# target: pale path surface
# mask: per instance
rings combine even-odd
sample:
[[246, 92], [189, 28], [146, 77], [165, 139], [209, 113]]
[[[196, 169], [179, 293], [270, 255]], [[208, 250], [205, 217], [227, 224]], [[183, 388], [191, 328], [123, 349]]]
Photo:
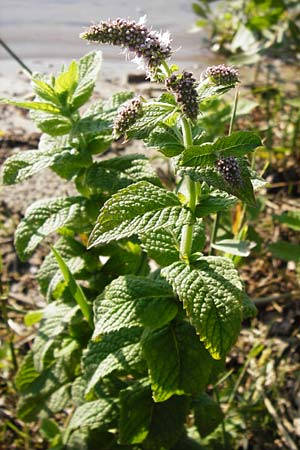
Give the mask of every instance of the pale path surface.
[[[1, 0], [0, 9], [0, 31], [2, 39], [23, 59], [37, 64], [37, 60], [46, 61], [64, 61], [79, 57], [96, 47], [94, 45], [90, 46], [78, 38], [79, 33], [92, 22], [97, 22], [103, 19], [121, 17], [137, 20], [146, 13], [149, 24], [155, 29], [164, 31], [170, 30], [173, 40], [172, 47], [178, 50], [173, 59], [184, 64], [184, 68], [192, 68], [199, 64], [202, 68], [207, 64], [207, 59], [213, 58], [203, 47], [200, 36], [189, 32], [196, 20], [196, 16], [192, 10], [192, 0], [173, 0], [169, 1], [157, 0], [96, 0], [92, 1], [74, 0]], [[110, 70], [114, 72], [120, 71], [120, 63], [119, 50], [108, 47], [102, 47], [105, 58], [109, 63]], [[4, 49], [0, 48], [0, 60], [7, 60], [8, 56]], [[129, 68], [129, 62], [121, 67], [123, 71], [136, 70]], [[206, 62], [202, 62], [204, 56]]]

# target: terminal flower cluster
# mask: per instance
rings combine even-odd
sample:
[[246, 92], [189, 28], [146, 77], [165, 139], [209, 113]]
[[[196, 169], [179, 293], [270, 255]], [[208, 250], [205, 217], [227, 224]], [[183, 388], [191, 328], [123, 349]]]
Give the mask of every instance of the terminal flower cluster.
[[222, 158], [218, 160], [216, 164], [217, 168], [217, 169], [223, 176], [225, 181], [232, 185], [239, 185], [241, 181], [241, 175], [239, 166], [238, 162], [236, 158], [232, 156]]
[[178, 102], [182, 105], [182, 110], [185, 115], [194, 121], [197, 117], [199, 109], [198, 100], [198, 95], [196, 89], [196, 81], [192, 73], [185, 71], [179, 77], [174, 74], [170, 77], [166, 79], [165, 83], [168, 90], [176, 94], [176, 98]]
[[207, 68], [201, 75], [201, 81], [207, 80], [207, 79], [216, 85], [233, 85], [239, 82], [239, 72], [235, 68], [227, 66], [220, 64], [222, 65], [212, 66]]
[[125, 134], [126, 132], [135, 122], [142, 114], [142, 103], [140, 98], [136, 97], [128, 102], [120, 108], [114, 122], [114, 135], [119, 136]]
[[171, 51], [169, 33], [161, 33], [147, 28], [144, 24], [142, 18], [140, 22], [126, 20], [126, 19], [117, 18], [116, 20], [101, 21], [98, 25], [91, 25], [85, 32], [81, 33], [80, 37], [89, 41], [94, 42], [113, 45], [120, 46], [130, 51], [135, 53], [139, 61], [142, 60], [150, 71], [160, 66], [162, 62], [171, 56]]

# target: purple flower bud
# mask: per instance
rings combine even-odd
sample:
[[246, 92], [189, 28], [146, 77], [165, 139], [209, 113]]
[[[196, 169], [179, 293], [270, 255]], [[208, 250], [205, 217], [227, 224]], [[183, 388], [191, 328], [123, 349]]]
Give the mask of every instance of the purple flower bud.
[[232, 185], [239, 185], [241, 182], [241, 175], [239, 166], [238, 162], [236, 158], [232, 156], [231, 156], [219, 159], [216, 163], [217, 170], [222, 174], [225, 181]]
[[181, 75], [177, 76], [173, 73], [165, 82], [166, 88], [170, 91], [176, 94], [176, 99], [181, 105], [182, 110], [185, 115], [194, 121], [197, 117], [199, 109], [198, 100], [198, 95], [196, 89], [196, 80], [193, 78], [192, 73], [184, 71]]
[[162, 35], [156, 31], [150, 30], [141, 22], [130, 21], [123, 19], [101, 21], [98, 25], [92, 25], [84, 32], [80, 34], [80, 37], [91, 42], [122, 46], [133, 52], [146, 63], [147, 67], [150, 71], [161, 65], [164, 60], [170, 57], [172, 52], [169, 43], [169, 35], [166, 33]]
[[239, 72], [232, 67], [228, 67], [222, 64], [222, 65], [208, 67], [201, 75], [201, 82], [207, 79], [211, 82], [216, 85], [233, 85], [239, 82]]
[[126, 132], [135, 122], [142, 114], [142, 103], [140, 98], [135, 98], [125, 103], [127, 104], [122, 105], [117, 114], [114, 121], [113, 132], [115, 136], [119, 136], [125, 134]]

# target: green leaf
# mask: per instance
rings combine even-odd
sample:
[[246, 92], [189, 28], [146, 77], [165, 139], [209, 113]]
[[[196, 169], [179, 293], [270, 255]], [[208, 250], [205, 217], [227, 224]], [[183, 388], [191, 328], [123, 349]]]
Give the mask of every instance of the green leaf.
[[134, 154], [130, 154], [99, 162], [94, 163], [85, 171], [84, 178], [84, 184], [94, 192], [104, 192], [113, 193], [134, 183], [139, 181], [146, 180], [161, 187], [160, 181], [145, 155]]
[[[180, 239], [181, 239], [183, 224], [182, 226], [182, 220], [166, 227], [165, 227], [139, 234], [142, 243], [142, 247], [147, 253], [153, 259], [161, 266], [166, 266], [180, 259]], [[194, 224], [193, 233], [193, 244], [192, 253], [200, 251], [203, 249], [206, 240], [204, 227], [200, 220]], [[189, 214], [186, 209], [187, 216]]]
[[273, 243], [269, 245], [269, 249], [271, 252], [273, 257], [281, 259], [285, 261], [296, 261], [296, 262], [300, 260], [300, 245], [294, 244], [290, 242], [284, 241], [278, 241], [280, 242]]
[[174, 396], [164, 402], [158, 403], [154, 403], [152, 411], [151, 422], [149, 429], [149, 432], [146, 438], [143, 442], [143, 446], [146, 450], [161, 449], [169, 449], [176, 443], [185, 430], [184, 424], [188, 411], [190, 401], [188, 397], [184, 396]]
[[300, 211], [295, 210], [293, 211], [286, 211], [280, 215], [272, 215], [274, 216], [272, 217], [280, 223], [296, 231], [300, 231]]
[[200, 83], [198, 87], [197, 86], [198, 99], [200, 102], [204, 102], [205, 100], [209, 100], [217, 96], [225, 94], [227, 92], [235, 87], [235, 84], [231, 85], [219, 85], [213, 84], [207, 79], [203, 81], [205, 82]]
[[117, 408], [116, 404], [114, 400], [109, 398], [103, 398], [98, 400], [92, 401], [79, 406], [75, 411], [71, 419], [67, 429], [70, 431], [75, 429], [84, 427], [88, 427], [92, 429], [98, 428], [100, 430], [108, 429], [110, 425], [115, 419], [117, 416]]
[[181, 140], [181, 136], [176, 132], [176, 128], [171, 128], [166, 125], [162, 125], [155, 128], [146, 139], [146, 143], [148, 147], [156, 148], [163, 154], [168, 157], [172, 157], [180, 154], [184, 150], [184, 146]]
[[101, 50], [96, 52], [92, 52], [86, 55], [79, 60], [78, 65], [78, 82], [70, 100], [70, 103], [73, 109], [77, 109], [85, 103], [89, 99], [93, 92], [98, 75], [101, 67], [102, 58], [102, 54]]
[[69, 268], [56, 248], [52, 247], [51, 249], [54, 254], [56, 258], [61, 271], [69, 289], [73, 297], [80, 308], [84, 317], [85, 317], [91, 328], [93, 329], [93, 321], [92, 312], [88, 302], [80, 286], [76, 281]]
[[53, 302], [44, 309], [43, 316], [44, 317], [41, 323], [39, 330], [37, 334], [32, 348], [34, 356], [34, 365], [37, 371], [41, 372], [44, 370], [47, 363], [47, 354], [55, 344], [56, 339], [67, 330], [71, 319], [77, 313], [78, 307], [59, 302]]
[[75, 161], [77, 167], [87, 166], [87, 160], [75, 149], [70, 146], [66, 137], [59, 137], [54, 138], [43, 134], [39, 147], [39, 150], [31, 150], [23, 152], [20, 152], [7, 159], [3, 165], [2, 174], [4, 184], [9, 185], [20, 182], [30, 177], [41, 170], [55, 165], [60, 166], [66, 164], [66, 160], [68, 157], [68, 163], [74, 165]]
[[229, 254], [243, 257], [247, 257], [251, 254], [251, 249], [255, 247], [256, 243], [248, 241], [239, 240], [231, 239], [225, 239], [211, 244], [212, 248]]
[[261, 140], [256, 133], [247, 131], [237, 131], [228, 136], [218, 138], [214, 143], [204, 143], [198, 146], [190, 146], [183, 152], [181, 162], [182, 165], [192, 167], [204, 167], [208, 165], [213, 165], [216, 160], [222, 157], [222, 158], [230, 156], [241, 157], [261, 145]]
[[130, 386], [126, 389], [121, 391], [120, 396], [120, 405], [119, 440], [120, 444], [135, 444], [143, 442], [148, 435], [151, 422], [151, 418], [153, 407], [153, 402], [151, 396], [151, 391], [145, 382], [137, 382]]
[[60, 197], [62, 198], [46, 199], [40, 200], [32, 204], [27, 210], [23, 219], [18, 226], [15, 235], [15, 243], [17, 252], [21, 260], [25, 260], [29, 258], [39, 243], [48, 235], [63, 226], [73, 226], [77, 227], [81, 224], [81, 231], [86, 213], [85, 208], [86, 204], [85, 199], [81, 197]]
[[18, 405], [18, 415], [20, 419], [29, 422], [35, 420], [41, 415], [43, 416], [60, 411], [65, 408], [70, 399], [70, 395], [71, 381], [74, 376], [74, 372], [79, 363], [81, 351], [75, 341], [69, 341], [64, 350], [48, 368], [41, 373], [37, 372], [34, 367], [33, 358], [33, 353], [31, 352], [27, 355], [15, 379], [17, 387], [20, 391], [22, 395]]
[[69, 66], [66, 70], [63, 69], [57, 76], [54, 81], [54, 88], [55, 92], [61, 100], [63, 104], [68, 103], [70, 98], [77, 86], [78, 82], [78, 66], [76, 61], [72, 61]]
[[38, 128], [44, 133], [48, 134], [51, 136], [60, 136], [68, 134], [71, 130], [72, 126], [70, 119], [61, 115], [56, 115], [44, 112], [38, 111], [32, 111], [30, 116], [33, 120]]
[[128, 138], [141, 139], [147, 138], [149, 134], [155, 127], [161, 123], [168, 123], [168, 120], [174, 116], [177, 107], [173, 104], [160, 102], [153, 103], [149, 102], [144, 104], [143, 105], [143, 116], [136, 121], [129, 129], [126, 134]]
[[243, 295], [242, 284], [231, 260], [221, 257], [200, 257], [193, 268], [181, 262], [177, 262], [163, 269], [161, 273], [170, 283], [181, 300], [189, 318], [197, 333], [207, 349], [215, 359], [221, 359], [230, 349], [235, 342], [240, 331], [242, 316], [242, 299]]
[[[55, 243], [55, 249], [57, 249], [68, 266], [74, 276], [79, 276], [86, 270], [92, 270], [100, 266], [97, 255], [93, 254], [93, 252], [86, 252], [86, 248], [78, 241], [70, 237], [63, 237]], [[41, 291], [47, 297], [48, 301], [56, 296], [57, 287], [60, 295], [62, 291], [61, 284], [63, 281], [63, 277], [58, 265], [57, 261], [53, 253], [49, 253], [44, 260], [39, 270], [37, 277]]]
[[153, 392], [153, 397], [156, 402], [163, 402], [175, 394], [181, 395], [186, 394], [196, 395], [203, 391], [209, 381], [213, 360], [208, 352], [198, 338], [193, 327], [187, 323], [183, 322], [179, 323], [172, 323], [165, 327], [154, 331], [146, 332], [142, 340], [142, 345], [149, 370], [151, 385]]
[[186, 220], [186, 214], [184, 214], [179, 200], [176, 195], [161, 188], [155, 186], [145, 181], [141, 181], [119, 191], [115, 194], [106, 202], [101, 210], [96, 223], [89, 240], [89, 247], [104, 243], [108, 243], [113, 240], [120, 239], [151, 230], [174, 223], [177, 220]]
[[31, 83], [34, 91], [38, 96], [39, 97], [46, 101], [58, 106], [58, 108], [61, 108], [61, 104], [60, 100], [55, 92], [53, 87], [42, 78], [44, 77], [39, 74], [34, 74], [31, 80]]
[[119, 373], [127, 375], [144, 366], [143, 359], [139, 342], [142, 334], [142, 329], [138, 327], [129, 329], [123, 328], [123, 329], [105, 334], [100, 340], [90, 341], [82, 359], [84, 373], [84, 377], [88, 382], [85, 395], [89, 395], [97, 383], [103, 378], [116, 371]]
[[59, 115], [61, 113], [60, 109], [51, 103], [35, 101], [21, 101], [3, 98], [0, 98], [0, 103], [8, 104], [16, 106], [27, 109], [41, 111]]
[[201, 195], [200, 199], [200, 203], [196, 207], [195, 213], [196, 217], [204, 217], [211, 214], [218, 212], [223, 211], [230, 208], [236, 204], [237, 200], [236, 198], [224, 192], [220, 191], [214, 191], [213, 193]]
[[111, 283], [97, 298], [95, 304], [95, 326], [94, 337], [113, 331], [116, 331], [124, 327], [129, 328], [139, 326], [153, 328], [159, 328], [173, 319], [177, 313], [177, 309], [172, 290], [168, 284], [161, 280], [155, 280], [141, 276], [127, 275], [118, 278]]
[[255, 305], [252, 300], [248, 297], [246, 293], [245, 292], [242, 298], [243, 316], [243, 320], [255, 317], [257, 314], [257, 309]]
[[248, 167], [248, 160], [245, 157], [241, 158], [237, 158], [241, 176], [241, 181], [237, 184], [233, 184], [226, 182], [223, 176], [217, 169], [215, 166], [208, 167], [187, 168], [181, 168], [181, 174], [188, 174], [194, 181], [198, 181], [205, 182], [210, 186], [222, 191], [226, 191], [228, 194], [232, 195], [253, 206], [256, 206], [251, 177]]
[[42, 320], [43, 316], [43, 311], [41, 310], [31, 310], [33, 311], [28, 311], [24, 317], [24, 324], [28, 327], [40, 322]]
[[238, 131], [234, 132], [228, 136], [218, 138], [213, 144], [214, 151], [215, 151], [218, 157], [225, 157], [230, 156], [241, 157], [250, 152], [254, 150], [258, 147], [262, 145], [261, 141], [259, 137], [255, 132], [249, 131]]
[[201, 437], [205, 437], [214, 431], [217, 426], [223, 421], [224, 415], [218, 403], [213, 400], [208, 394], [203, 393], [193, 402], [194, 415], [195, 425]]

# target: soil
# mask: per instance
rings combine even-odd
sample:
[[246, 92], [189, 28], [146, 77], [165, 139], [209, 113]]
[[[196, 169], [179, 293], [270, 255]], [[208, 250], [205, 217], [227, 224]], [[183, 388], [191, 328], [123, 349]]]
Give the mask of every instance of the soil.
[[[300, 447], [300, 335], [299, 331], [300, 317], [298, 265], [293, 262], [287, 263], [274, 258], [268, 253], [266, 243], [271, 241], [286, 240], [299, 243], [299, 234], [273, 221], [273, 215], [300, 208], [299, 172], [297, 162], [291, 154], [286, 162], [273, 161], [266, 176], [274, 187], [265, 190], [266, 206], [254, 228], [262, 238], [262, 248], [242, 264], [239, 269], [248, 294], [256, 303], [259, 313], [253, 321], [246, 321], [239, 340], [227, 360], [227, 366], [236, 377], [235, 411], [242, 420], [246, 430], [243, 439], [239, 438], [238, 448], [251, 450], [296, 449]], [[36, 328], [24, 326], [25, 312], [43, 308], [45, 303], [36, 286], [35, 275], [48, 250], [47, 242], [41, 245], [30, 260], [25, 263], [19, 260], [14, 250], [13, 234], [28, 205], [39, 198], [70, 194], [73, 188], [70, 183], [62, 181], [48, 169], [16, 186], [2, 188], [0, 202], [0, 239], [3, 267], [0, 289], [3, 322], [0, 326], [0, 337], [3, 343], [0, 360], [2, 371], [0, 379], [0, 420], [7, 422], [2, 431], [4, 444], [0, 444], [0, 449], [26, 450], [47, 448], [35, 425], [27, 427], [16, 417], [16, 394], [12, 378], [18, 363], [31, 346]], [[33, 127], [25, 111], [9, 106], [0, 106], [0, 120], [0, 163], [14, 153], [37, 148], [40, 135]], [[151, 95], [151, 89], [147, 82], [134, 86], [142, 95]], [[125, 151], [143, 151], [135, 144], [130, 143]], [[123, 145], [112, 147], [111, 152], [117, 153], [125, 150]], [[28, 442], [22, 438], [22, 429], [30, 436]], [[111, 84], [111, 91], [116, 91], [116, 84]], [[130, 82], [144, 81], [131, 77]], [[224, 407], [229, 406], [225, 396]], [[109, 95], [106, 82], [105, 93]], [[253, 120], [258, 120], [256, 111]], [[290, 181], [294, 182], [292, 190]]]

